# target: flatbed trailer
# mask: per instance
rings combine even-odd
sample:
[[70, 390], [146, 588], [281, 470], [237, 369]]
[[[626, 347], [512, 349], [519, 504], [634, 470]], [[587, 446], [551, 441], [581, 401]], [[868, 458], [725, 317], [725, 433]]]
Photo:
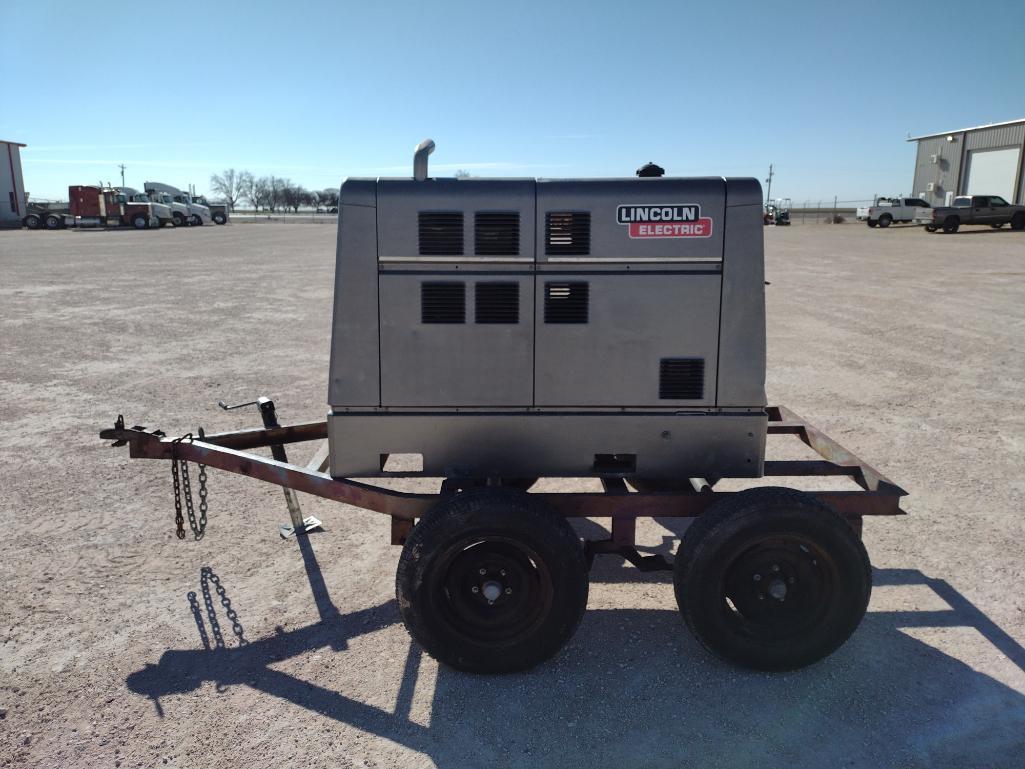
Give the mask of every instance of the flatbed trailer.
[[[417, 521], [464, 489], [456, 479], [441, 479], [438, 493], [411, 493], [348, 478], [334, 478], [328, 472], [327, 421], [278, 425], [274, 402], [264, 397], [252, 403], [260, 408], [264, 427], [208, 434], [201, 430], [176, 437], [140, 425], [128, 427], [120, 414], [112, 428], [101, 431], [100, 438], [114, 441], [113, 446], [128, 446], [130, 458], [172, 460], [178, 518], [178, 537], [186, 537], [181, 511], [179, 474], [185, 479], [186, 502], [196, 539], [203, 537], [205, 525], [205, 469], [211, 468], [246, 476], [283, 487], [292, 523], [281, 527], [282, 536], [301, 535], [321, 525], [317, 519], [303, 516], [295, 492], [301, 492], [389, 516], [391, 544], [403, 546]], [[682, 492], [631, 492], [622, 477], [601, 475], [602, 492], [529, 493], [563, 518], [610, 518], [609, 537], [583, 542], [588, 569], [597, 554], [619, 555], [643, 572], [673, 570], [673, 564], [660, 555], [641, 555], [636, 543], [636, 523], [639, 518], [699, 519], [710, 509], [746, 492], [713, 491], [714, 480], [690, 479], [690, 489]], [[860, 540], [864, 516], [894, 516], [906, 514], [899, 505], [906, 491], [784, 405], [767, 407], [768, 435], [793, 435], [816, 453], [820, 459], [765, 460], [764, 478], [844, 477], [857, 485], [855, 489], [799, 492], [843, 517]], [[200, 495], [203, 505], [201, 529], [196, 527], [188, 481], [187, 462], [200, 465]], [[306, 466], [288, 461], [285, 446], [320, 442], [320, 446]], [[394, 472], [388, 478], [429, 477], [417, 472]], [[272, 459], [252, 452], [258, 448], [271, 448]]]

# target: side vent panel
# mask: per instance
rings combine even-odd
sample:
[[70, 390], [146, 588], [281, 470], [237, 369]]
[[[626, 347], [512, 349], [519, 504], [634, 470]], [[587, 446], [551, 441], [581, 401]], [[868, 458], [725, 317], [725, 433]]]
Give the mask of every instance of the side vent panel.
[[590, 231], [591, 217], [590, 212], [546, 212], [545, 233], [546, 255], [588, 255], [590, 251]]
[[478, 282], [475, 288], [475, 320], [477, 324], [517, 324], [519, 320], [519, 284], [514, 282]]
[[465, 285], [460, 282], [423, 282], [421, 286], [421, 321], [425, 324], [460, 324], [465, 323]]
[[464, 254], [463, 217], [463, 212], [420, 212], [418, 216], [419, 255], [436, 255], [459, 256]]
[[659, 391], [659, 399], [666, 400], [701, 400], [704, 396], [704, 376], [705, 362], [703, 358], [663, 358], [660, 362]]
[[589, 284], [585, 282], [549, 282], [545, 284], [544, 309], [544, 322], [550, 324], [587, 324], [589, 319]]
[[520, 252], [520, 215], [515, 212], [476, 212], [475, 217], [475, 254], [486, 256], [517, 256]]

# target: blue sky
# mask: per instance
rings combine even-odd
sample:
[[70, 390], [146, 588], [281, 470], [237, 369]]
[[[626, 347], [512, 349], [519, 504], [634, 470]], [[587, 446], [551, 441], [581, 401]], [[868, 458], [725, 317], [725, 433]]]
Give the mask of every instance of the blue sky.
[[461, 167], [481, 176], [620, 176], [653, 159], [673, 175], [764, 175], [775, 164], [774, 193], [799, 200], [852, 199], [909, 191], [915, 149], [905, 136], [1025, 117], [1025, 1], [997, 0], [980, 13], [966, 2], [705, 2], [584, 2], [562, 3], [466, 2], [220, 2], [95, 5], [91, 3], [5, 0], [0, 8], [0, 62], [5, 83], [0, 101], [0, 138], [28, 143], [22, 154], [26, 188], [41, 199], [66, 196], [67, 185], [117, 179], [122, 161], [131, 187], [150, 179], [207, 190], [210, 173], [229, 167], [283, 176], [314, 189], [336, 186], [347, 175], [410, 175], [412, 148], [424, 136], [436, 139], [433, 174], [449, 175]]

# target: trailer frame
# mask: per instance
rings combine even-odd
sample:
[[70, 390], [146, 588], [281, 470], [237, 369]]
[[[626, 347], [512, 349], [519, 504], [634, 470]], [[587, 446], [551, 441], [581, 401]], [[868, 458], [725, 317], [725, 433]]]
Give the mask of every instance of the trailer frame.
[[[245, 405], [259, 405], [265, 427], [207, 434], [201, 430], [174, 439], [160, 430], [148, 430], [142, 426], [127, 427], [120, 414], [113, 428], [101, 431], [100, 438], [114, 441], [113, 446], [129, 445], [129, 457], [185, 461], [258, 479], [284, 488], [294, 531], [301, 534], [307, 526], [293, 492], [302, 492], [390, 516], [392, 544], [403, 544], [413, 525], [452, 490], [444, 482], [439, 493], [410, 493], [347, 478], [333, 478], [327, 470], [327, 421], [278, 426], [274, 403], [266, 397]], [[899, 501], [907, 492], [849, 450], [785, 406], [767, 406], [768, 434], [792, 434], [822, 457], [817, 460], [765, 460], [763, 477], [847, 477], [860, 487], [856, 490], [826, 490], [805, 492], [842, 514], [860, 536], [863, 516], [904, 514]], [[611, 518], [611, 538], [587, 543], [589, 559], [599, 553], [617, 553], [644, 570], [671, 568], [660, 556], [641, 556], [636, 549], [636, 519], [645, 517], [694, 518], [733, 492], [714, 491], [704, 479], [690, 479], [694, 493], [629, 491], [623, 477], [602, 476], [603, 492], [540, 492], [536, 494], [562, 517]], [[324, 441], [311, 462], [306, 467], [288, 462], [284, 445]], [[426, 477], [422, 472], [390, 473], [383, 477]], [[250, 452], [257, 448], [272, 448], [273, 459]]]

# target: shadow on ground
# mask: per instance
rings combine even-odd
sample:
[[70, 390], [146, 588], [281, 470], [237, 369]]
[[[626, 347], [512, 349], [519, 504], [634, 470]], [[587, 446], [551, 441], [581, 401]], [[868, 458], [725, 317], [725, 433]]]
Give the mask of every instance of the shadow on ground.
[[[838, 653], [811, 668], [786, 674], [760, 674], [729, 667], [704, 652], [685, 629], [676, 610], [589, 610], [575, 638], [556, 659], [527, 674], [497, 677], [471, 676], [440, 667], [435, 684], [429, 728], [409, 719], [421, 658], [420, 648], [411, 643], [393, 711], [361, 702], [329, 687], [272, 669], [271, 664], [324, 646], [344, 655], [349, 640], [400, 622], [394, 600], [342, 616], [332, 604], [308, 537], [298, 540], [321, 622], [259, 640], [248, 640], [219, 580], [208, 568], [201, 573], [202, 608], [197, 594], [188, 597], [204, 648], [170, 651], [127, 678], [129, 690], [153, 699], [161, 715], [168, 699], [212, 681], [218, 688], [243, 685], [420, 752], [442, 767], [477, 766], [486, 754], [491, 765], [531, 767], [608, 766], [1018, 767], [1025, 765], [1025, 696], [903, 631], [916, 628], [967, 629], [1025, 671], [1025, 650], [948, 584], [913, 570], [875, 570], [875, 585], [925, 585], [950, 607], [939, 611], [870, 612], [854, 637]], [[602, 583], [637, 578], [636, 570], [620, 567], [612, 557], [598, 558], [593, 577]], [[228, 614], [235, 638], [229, 647], [213, 613], [215, 600]]]

